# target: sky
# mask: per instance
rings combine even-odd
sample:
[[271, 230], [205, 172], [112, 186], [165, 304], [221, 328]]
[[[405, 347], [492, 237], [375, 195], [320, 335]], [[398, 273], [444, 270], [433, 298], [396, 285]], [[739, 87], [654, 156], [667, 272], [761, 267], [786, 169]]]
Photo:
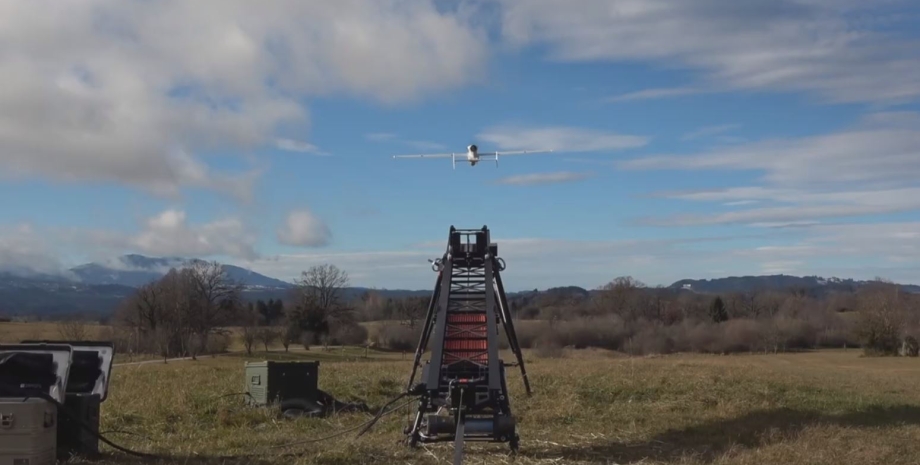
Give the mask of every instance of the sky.
[[[735, 275], [786, 274], [920, 282], [920, 3], [908, 0], [697, 0], [342, 0], [332, 1], [155, 0], [11, 0], [0, 3], [0, 251], [0, 271], [52, 272], [129, 253], [214, 259], [289, 281], [313, 265], [331, 263], [347, 272], [353, 286], [429, 289], [436, 280], [428, 262], [444, 253], [449, 228], [489, 228], [507, 267], [502, 277], [508, 291], [571, 285], [595, 288], [626, 274], [651, 285]], [[449, 159], [392, 159], [395, 154], [462, 152], [473, 142], [481, 151], [554, 150], [452, 168]]]

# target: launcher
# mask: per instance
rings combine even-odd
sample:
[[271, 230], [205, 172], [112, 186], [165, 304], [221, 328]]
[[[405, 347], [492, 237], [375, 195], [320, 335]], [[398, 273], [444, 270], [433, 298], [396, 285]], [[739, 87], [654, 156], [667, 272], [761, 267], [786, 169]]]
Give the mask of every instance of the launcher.
[[[462, 463], [464, 441], [508, 442], [513, 454], [518, 450], [519, 440], [511, 410], [505, 378], [505, 367], [519, 365], [528, 396], [531, 391], [500, 275], [506, 264], [498, 255], [497, 245], [491, 242], [489, 229], [485, 226], [478, 230], [460, 230], [451, 225], [447, 248], [442, 258], [432, 261], [432, 268], [438, 275], [427, 313], [406, 392], [420, 395], [417, 415], [405, 431], [409, 445], [414, 447], [421, 443], [454, 441], [454, 464]], [[517, 363], [505, 364], [499, 357], [499, 326], [503, 327], [509, 347], [517, 359]], [[430, 359], [422, 366], [421, 357], [430, 343]], [[418, 383], [414, 385], [419, 366], [422, 372]]]

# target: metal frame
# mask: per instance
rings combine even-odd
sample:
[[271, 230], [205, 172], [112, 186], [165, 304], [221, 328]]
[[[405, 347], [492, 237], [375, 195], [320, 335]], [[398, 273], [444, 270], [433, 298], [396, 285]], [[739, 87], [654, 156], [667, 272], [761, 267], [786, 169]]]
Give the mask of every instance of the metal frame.
[[[490, 233], [486, 225], [479, 229], [458, 229], [451, 225], [446, 251], [441, 259], [432, 261], [432, 269], [438, 273], [406, 391], [420, 396], [415, 418], [405, 431], [409, 445], [416, 446], [420, 443], [455, 441], [455, 464], [462, 463], [463, 441], [508, 442], [513, 453], [517, 451], [519, 440], [510, 406], [504, 367], [516, 365], [520, 367], [527, 393], [531, 394], [523, 359], [513, 326], [500, 274], [505, 267], [504, 261], [497, 256], [497, 245], [491, 242]], [[511, 348], [518, 362], [507, 366], [499, 357], [499, 323], [503, 326]], [[423, 365], [421, 359], [430, 342], [430, 360]], [[414, 385], [419, 366], [423, 369], [418, 384]]]

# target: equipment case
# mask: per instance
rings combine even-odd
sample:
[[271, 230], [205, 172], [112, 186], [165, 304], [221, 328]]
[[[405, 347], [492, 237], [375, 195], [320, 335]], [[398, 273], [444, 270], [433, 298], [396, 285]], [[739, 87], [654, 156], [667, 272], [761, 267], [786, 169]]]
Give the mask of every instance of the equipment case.
[[282, 403], [287, 400], [295, 399], [314, 400], [318, 399], [318, 370], [319, 362], [288, 362], [264, 361], [262, 362], [247, 362], [244, 366], [246, 381], [245, 389], [249, 395], [247, 400], [250, 405], [257, 406], [265, 406], [276, 403]]
[[51, 465], [55, 463], [57, 432], [57, 407], [43, 399], [37, 398], [0, 398], [0, 465]]

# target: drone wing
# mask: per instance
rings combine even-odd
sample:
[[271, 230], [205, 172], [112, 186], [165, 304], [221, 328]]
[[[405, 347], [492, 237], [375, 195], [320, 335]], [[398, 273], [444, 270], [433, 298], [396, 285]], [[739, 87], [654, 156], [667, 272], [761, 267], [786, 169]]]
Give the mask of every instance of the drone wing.
[[553, 150], [522, 150], [518, 151], [511, 151], [489, 152], [479, 152], [479, 156], [496, 156], [519, 155], [531, 154], [542, 153], [546, 153], [553, 152]]
[[451, 153], [441, 153], [437, 154], [425, 154], [403, 155], [394, 155], [393, 158], [449, 158], [457, 156], [465, 156], [465, 154]]

